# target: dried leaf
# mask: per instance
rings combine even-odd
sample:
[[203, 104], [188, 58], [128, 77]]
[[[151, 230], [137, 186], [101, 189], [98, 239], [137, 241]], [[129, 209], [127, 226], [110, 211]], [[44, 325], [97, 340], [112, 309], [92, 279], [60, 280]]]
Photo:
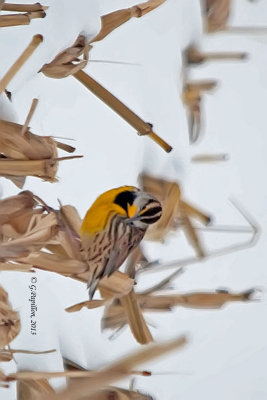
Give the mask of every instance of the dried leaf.
[[110, 303], [110, 300], [88, 300], [90, 301], [86, 301], [79, 303], [78, 303], [65, 309], [65, 311], [70, 312], [75, 312], [79, 311], [84, 307], [88, 308], [89, 309], [94, 309], [100, 307], [101, 307]]
[[34, 379], [30, 380], [26, 380], [28, 381], [21, 380], [17, 382], [17, 400], [35, 400], [40, 399], [42, 395], [55, 393], [55, 391], [46, 379]]
[[102, 40], [114, 30], [129, 20], [134, 17], [139, 18], [156, 8], [165, 2], [167, 0], [150, 0], [143, 3], [141, 3], [131, 7], [132, 8], [118, 10], [108, 14], [101, 17], [101, 21], [102, 25], [100, 32], [98, 34], [91, 42], [94, 42]]
[[194, 45], [190, 45], [185, 51], [184, 53], [184, 57], [187, 64], [201, 64], [207, 61], [228, 60], [244, 60], [247, 56], [247, 54], [242, 52], [213, 52], [211, 53], [203, 52], [197, 49]]
[[10, 14], [8, 15], [1, 15], [0, 18], [0, 28], [5, 27], [15, 26], [22, 25], [26, 25], [30, 24], [30, 15], [28, 14]]
[[[182, 219], [183, 225], [183, 229], [185, 233], [186, 237], [188, 241], [192, 246], [195, 250], [197, 256], [201, 258], [205, 257], [205, 252], [203, 248], [203, 244], [202, 244], [198, 235], [192, 224], [190, 219], [184, 211]], [[185, 210], [181, 209], [183, 210], [182, 212]]]
[[127, 324], [127, 318], [123, 308], [118, 302], [117, 302], [107, 307], [106, 306], [104, 314], [101, 320], [101, 328], [102, 330], [111, 329], [115, 330]]
[[46, 9], [46, 7], [43, 7], [40, 3], [30, 4], [18, 4], [8, 3], [4, 3], [2, 7], [3, 12], [4, 11], [21, 12], [29, 12], [42, 11]]
[[46, 396], [41, 400], [77, 400], [85, 397], [91, 400], [91, 395], [93, 395], [104, 387], [116, 380], [118, 380], [130, 374], [133, 369], [140, 364], [147, 362], [166, 353], [182, 347], [186, 344], [187, 340], [184, 336], [168, 342], [157, 344], [147, 346], [140, 351], [134, 353], [126, 358], [122, 359], [95, 373], [95, 376], [89, 380], [79, 381], [78, 383], [74, 383], [66, 389], [54, 395]]
[[22, 187], [25, 180], [25, 176], [36, 176], [52, 182], [56, 181], [56, 177], [58, 162], [62, 160], [76, 158], [80, 156], [74, 156], [58, 158], [57, 147], [69, 152], [74, 152], [74, 148], [55, 141], [52, 137], [46, 136], [39, 136], [29, 132], [28, 125], [38, 101], [34, 98], [32, 106], [25, 122], [24, 126], [8, 121], [0, 120], [0, 151], [1, 155], [0, 162], [0, 174], [5, 177], [12, 180], [18, 187]]
[[[57, 225], [57, 221], [54, 212], [46, 215], [33, 215], [31, 222], [35, 225], [30, 230], [18, 238], [10, 241], [6, 242], [0, 244], [0, 257], [4, 258], [8, 258], [25, 257], [30, 253], [41, 249], [45, 244], [49, 240], [54, 237], [58, 230]], [[23, 262], [28, 263], [26, 259]]]
[[32, 265], [37, 268], [58, 273], [63, 274], [78, 274], [82, 273], [88, 269], [87, 264], [78, 260], [74, 259], [65, 259], [57, 255], [40, 251], [35, 254], [33, 253], [25, 257], [20, 258], [21, 261]]
[[[49, 63], [44, 65], [41, 70], [46, 76], [57, 79], [66, 77], [75, 73], [86, 66], [88, 61], [88, 53], [91, 48], [85, 36], [79, 35], [74, 44], [60, 53]], [[83, 60], [79, 60], [79, 56], [83, 56]]]
[[10, 362], [13, 358], [13, 354], [8, 350], [6, 350], [2, 349], [1, 351], [0, 349], [0, 362]]
[[3, 289], [4, 288], [0, 286], [0, 301], [6, 303], [8, 302], [8, 293]]
[[2, 348], [10, 343], [19, 333], [21, 328], [19, 314], [11, 308], [10, 303], [9, 305], [7, 294], [5, 290], [0, 286], [0, 348]]
[[199, 235], [192, 225], [189, 217], [195, 218], [199, 219], [202, 223], [209, 224], [212, 218], [183, 200], [182, 197], [181, 190], [177, 182], [168, 181], [164, 179], [156, 178], [146, 174], [142, 174], [139, 178], [141, 187], [147, 192], [152, 194], [160, 200], [162, 205], [162, 215], [159, 221], [149, 227], [146, 236], [147, 240], [163, 241], [168, 234], [179, 227], [183, 228], [188, 239], [195, 249], [199, 257], [203, 257], [205, 253], [199, 237]]
[[146, 344], [154, 340], [148, 328], [144, 318], [137, 298], [135, 293], [133, 289], [125, 296], [120, 297], [120, 302], [125, 312], [128, 323], [133, 334], [138, 343], [142, 344]]
[[125, 274], [119, 271], [114, 272], [110, 277], [106, 277], [102, 279], [101, 280], [99, 286], [100, 291], [101, 295], [104, 299], [115, 298], [119, 298], [127, 294], [131, 291], [134, 284], [134, 280], [130, 278]]
[[4, 178], [8, 179], [14, 183], [19, 189], [22, 189], [25, 183], [26, 179], [26, 177], [14, 176], [11, 175], [7, 176], [3, 175]]
[[8, 362], [12, 360], [13, 358], [13, 354], [17, 353], [28, 354], [45, 354], [55, 352], [56, 350], [54, 349], [46, 351], [33, 351], [27, 350], [13, 349], [9, 348], [8, 350], [4, 349], [1, 349], [0, 352], [0, 361], [4, 362]]
[[228, 20], [230, 15], [231, 0], [206, 0], [206, 28], [208, 32], [214, 32], [220, 30], [224, 30], [227, 25]]
[[80, 228], [82, 223], [82, 219], [80, 217], [76, 208], [70, 205], [60, 206], [60, 210], [68, 224], [71, 229], [76, 232], [80, 232]]
[[25, 210], [30, 209], [30, 210], [36, 205], [36, 201], [34, 199], [32, 192], [28, 191], [23, 191], [17, 195], [9, 197], [5, 199], [0, 200], [0, 225], [2, 225], [14, 218], [22, 214], [24, 214]]
[[0, 262], [0, 271], [12, 271], [29, 272], [34, 272], [32, 268], [32, 265], [30, 265], [11, 261], [13, 262]]
[[[42, 43], [43, 39], [42, 35], [38, 34], [33, 36], [31, 41], [29, 44], [7, 72], [0, 81], [0, 94], [5, 90], [8, 84], [19, 70], [33, 53], [40, 44]], [[29, 24], [32, 14], [28, 13], [27, 14], [11, 15], [0, 16], [0, 27], [3, 26], [19, 25], [24, 24]]]

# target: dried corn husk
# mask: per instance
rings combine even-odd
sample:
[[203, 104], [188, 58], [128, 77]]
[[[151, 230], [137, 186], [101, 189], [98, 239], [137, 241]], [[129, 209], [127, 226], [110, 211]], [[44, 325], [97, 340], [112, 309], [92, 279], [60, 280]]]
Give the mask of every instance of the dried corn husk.
[[134, 289], [133, 289], [125, 296], [120, 297], [120, 303], [123, 308], [130, 328], [134, 336], [138, 343], [142, 344], [146, 344], [154, 340], [153, 339], [152, 336], [143, 316], [140, 305]]
[[106, 300], [108, 299], [104, 300], [91, 300], [82, 302], [69, 307], [65, 309], [68, 312], [75, 312], [79, 311], [83, 308], [85, 307], [89, 309], [94, 309], [108, 304], [106, 303], [110, 303], [110, 300]]
[[131, 7], [127, 9], [123, 9], [115, 11], [109, 14], [105, 15], [101, 17], [102, 26], [100, 31], [96, 37], [91, 41], [94, 42], [99, 41], [103, 39], [108, 35], [114, 30], [129, 20], [134, 17], [138, 18], [143, 16], [154, 9], [162, 4], [167, 0], [151, 0]]
[[247, 54], [243, 52], [215, 52], [209, 53], [198, 50], [198, 48], [193, 45], [191, 45], [185, 49], [184, 54], [184, 58], [186, 63], [189, 64], [201, 64], [207, 61], [229, 60], [244, 60], [247, 56]]
[[[8, 382], [17, 380], [17, 385], [19, 400], [29, 400], [36, 399], [49, 400], [58, 399], [73, 400], [83, 398], [89, 399], [94, 399], [93, 395], [101, 394], [103, 389], [112, 392], [118, 393], [129, 397], [115, 397], [119, 399], [127, 399], [131, 398], [148, 400], [150, 397], [139, 397], [135, 396], [139, 392], [129, 391], [122, 389], [113, 387], [107, 388], [107, 384], [131, 374], [134, 367], [145, 362], [147, 362], [168, 352], [181, 348], [188, 342], [185, 336], [181, 336], [171, 341], [147, 347], [143, 350], [134, 353], [126, 358], [118, 361], [105, 368], [98, 371], [87, 371], [72, 363], [72, 368], [64, 372], [57, 372], [53, 373], [47, 372], [22, 371], [7, 375], [0, 371], [0, 382]], [[80, 378], [88, 378], [83, 380], [79, 379], [76, 383], [72, 378], [71, 384], [67, 388], [56, 394], [47, 382], [47, 378], [62, 376]]]
[[32, 192], [28, 191], [22, 191], [18, 195], [10, 197], [6, 199], [0, 199], [0, 228], [2, 234], [2, 225], [9, 223], [9, 224], [15, 219], [20, 216], [25, 214], [32, 210], [37, 203], [34, 199]]
[[[131, 390], [122, 389], [117, 387], [110, 386], [101, 390], [94, 395], [91, 399], [105, 399], [109, 400], [111, 395], [116, 399], [120, 399], [124, 398], [126, 399], [147, 400], [151, 398], [142, 395], [141, 393], [134, 391], [132, 387]], [[83, 371], [81, 372], [88, 371], [76, 363], [68, 359], [63, 358], [65, 370], [70, 371]], [[147, 371], [131, 371], [131, 374], [145, 376], [151, 376], [151, 372]], [[78, 376], [74, 377], [67, 376], [68, 380], [68, 385], [70, 385], [74, 382], [77, 382]], [[95, 373], [92, 370], [91, 373]], [[137, 396], [140, 395], [140, 397]]]
[[64, 150], [72, 152], [74, 147], [69, 147], [56, 141], [52, 137], [46, 136], [39, 136], [31, 133], [28, 127], [28, 123], [31, 117], [31, 110], [24, 126], [8, 121], [0, 120], [0, 175], [12, 180], [20, 189], [23, 186], [26, 176], [35, 176], [51, 182], [55, 182], [58, 165], [59, 161], [63, 160], [76, 158], [81, 156], [73, 156], [62, 158], [58, 158], [57, 147], [64, 147]]
[[8, 3], [4, 2], [6, 3], [3, 3], [2, 8], [3, 11], [22, 12], [33, 12], [45, 10], [48, 7], [43, 6], [39, 3], [31, 4], [24, 4]]
[[44, 396], [42, 400], [77, 400], [82, 398], [91, 399], [99, 391], [111, 383], [124, 377], [130, 374], [133, 369], [140, 364], [147, 362], [153, 359], [176, 349], [181, 348], [185, 345], [188, 340], [184, 336], [162, 344], [156, 344], [147, 346], [140, 351], [134, 353], [126, 358], [122, 359], [95, 373], [95, 376], [87, 380], [75, 382], [64, 390], [55, 395], [48, 396]]
[[123, 388], [113, 387], [109, 387], [109, 388], [102, 390], [98, 392], [94, 395], [90, 396], [90, 400], [111, 400], [109, 399], [118, 400], [153, 400], [151, 396], [147, 394], [144, 394], [138, 391], [122, 389]]
[[[5, 91], [8, 84], [12, 79], [18, 71], [25, 63], [28, 59], [33, 53], [43, 40], [43, 39], [42, 35], [38, 34], [33, 36], [31, 41], [29, 44], [18, 58], [6, 73], [0, 81], [0, 94]], [[8, 16], [0, 16], [0, 28], [1, 26], [1, 20], [3, 24], [9, 23], [11, 22], [6, 22], [6, 18], [10, 17]], [[22, 15], [18, 15], [19, 19], [21, 17], [25, 17], [26, 21], [28, 20], [30, 21], [29, 17], [30, 13], [28, 14]], [[16, 15], [11, 15], [9, 20], [13, 20], [16, 19]]]
[[[148, 295], [138, 294], [136, 296], [139, 306], [143, 312], [152, 312], [170, 311], [175, 307], [180, 306], [195, 309], [218, 309], [223, 307], [227, 302], [245, 302], [253, 299], [255, 289], [250, 289], [243, 292], [236, 293], [232, 293], [226, 290], [222, 291], [218, 290], [217, 292], [197, 292], [185, 294], [157, 295], [152, 293]], [[126, 324], [127, 322], [127, 317], [124, 308], [121, 303], [121, 298], [120, 301], [115, 301], [110, 305], [106, 307], [104, 315], [101, 324], [102, 329], [117, 329]]]
[[8, 295], [6, 291], [0, 286], [0, 348], [2, 348], [10, 343], [19, 333], [21, 328], [19, 314], [12, 309], [8, 301]]
[[[66, 77], [75, 73], [79, 70], [84, 68], [87, 64], [88, 60], [88, 54], [92, 46], [90, 46], [85, 36], [79, 35], [73, 45], [60, 53], [49, 63], [44, 65], [41, 70], [46, 76], [53, 78], [62, 78]], [[82, 61], [78, 58], [82, 56]]]
[[56, 351], [55, 349], [44, 351], [34, 351], [28, 350], [12, 349], [9, 347], [8, 349], [4, 349], [0, 350], [0, 362], [8, 362], [12, 360], [15, 353], [32, 354], [46, 354], [51, 353]]
[[29, 25], [32, 19], [39, 18], [43, 18], [47, 15], [46, 14], [44, 10], [38, 10], [40, 11], [28, 12], [27, 12], [23, 14], [15, 14], [1, 15], [0, 18], [0, 28], [2, 27], [6, 27], [24, 25]]
[[199, 257], [203, 257], [205, 253], [199, 235], [193, 227], [191, 222], [191, 218], [198, 218], [202, 223], [207, 224], [211, 221], [211, 218], [200, 210], [181, 199], [182, 198], [180, 186], [177, 182], [168, 181], [164, 179], [156, 178], [146, 174], [142, 174], [139, 178], [141, 187], [147, 192], [152, 194], [161, 202], [163, 210], [162, 211], [162, 215], [158, 222], [149, 227], [146, 236], [147, 240], [163, 241], [169, 233], [175, 230], [179, 227], [183, 229], [189, 241], [195, 249], [196, 253]]
[[204, 81], [196, 82], [192, 83], [188, 82], [184, 85], [182, 96], [183, 103], [184, 103], [187, 109], [189, 130], [189, 135], [190, 143], [195, 143], [199, 138], [201, 131], [201, 112], [202, 92], [211, 90], [217, 85], [216, 81], [212, 80], [210, 81]]
[[17, 381], [17, 400], [35, 400], [40, 399], [41, 396], [45, 394], [50, 394], [55, 393], [55, 391], [46, 379], [34, 379], [30, 380], [21, 380]]
[[204, 0], [206, 1], [206, 5], [205, 9], [206, 13], [206, 17], [205, 21], [206, 29], [209, 32], [213, 32], [225, 29], [230, 15], [231, 0]]

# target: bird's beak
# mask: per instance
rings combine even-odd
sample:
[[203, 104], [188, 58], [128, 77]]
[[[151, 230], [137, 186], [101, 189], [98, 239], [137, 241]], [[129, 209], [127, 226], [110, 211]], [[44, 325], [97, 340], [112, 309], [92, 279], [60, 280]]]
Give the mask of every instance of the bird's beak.
[[127, 211], [129, 218], [133, 218], [136, 214], [138, 210], [138, 207], [135, 205], [130, 205], [128, 202], [127, 207]]

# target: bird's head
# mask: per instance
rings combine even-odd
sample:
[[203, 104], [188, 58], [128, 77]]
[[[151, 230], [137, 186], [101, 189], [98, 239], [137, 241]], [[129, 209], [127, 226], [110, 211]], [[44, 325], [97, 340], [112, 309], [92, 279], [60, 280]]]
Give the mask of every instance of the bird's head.
[[88, 211], [84, 219], [81, 230], [81, 234], [86, 233], [92, 234], [105, 229], [110, 217], [116, 214], [122, 218], [125, 218], [126, 222], [130, 223], [135, 226], [143, 229], [156, 222], [161, 217], [162, 209], [160, 202], [156, 198], [149, 194], [140, 190], [133, 186], [123, 186], [108, 191], [99, 196]]
[[153, 196], [134, 187], [127, 187], [119, 192], [116, 196], [114, 200], [114, 204], [119, 206], [123, 211], [124, 215], [129, 223], [141, 228], [145, 228], [149, 225], [154, 223], [158, 221], [161, 216], [162, 212], [162, 208], [160, 202]]

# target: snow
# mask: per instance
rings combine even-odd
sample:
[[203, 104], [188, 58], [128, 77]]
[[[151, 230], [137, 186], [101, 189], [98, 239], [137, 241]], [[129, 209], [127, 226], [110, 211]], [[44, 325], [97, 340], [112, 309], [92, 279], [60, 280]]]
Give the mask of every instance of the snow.
[[[46, 19], [34, 20], [29, 26], [1, 29], [0, 34], [1, 55], [0, 72], [2, 76], [36, 33], [44, 34], [44, 42], [7, 87], [13, 94], [12, 105], [0, 96], [0, 116], [23, 124], [33, 97], [39, 97], [39, 104], [30, 125], [34, 133], [67, 137], [75, 140], [76, 153], [85, 155], [83, 159], [61, 163], [58, 173], [59, 182], [54, 184], [39, 181], [35, 178], [27, 178], [25, 189], [32, 190], [55, 208], [59, 197], [64, 204], [73, 204], [83, 216], [96, 197], [105, 190], [125, 184], [136, 185], [138, 174], [143, 170], [181, 181], [185, 197], [213, 215], [216, 223], [241, 225], [245, 222], [229, 201], [230, 196], [236, 198], [262, 227], [262, 234], [256, 247], [190, 266], [175, 282], [175, 289], [182, 293], [198, 290], [214, 290], [222, 286], [237, 292], [252, 287], [261, 287], [265, 292], [267, 284], [266, 261], [266, 207], [267, 191], [264, 179], [266, 162], [267, 44], [264, 35], [256, 36], [223, 34], [203, 35], [199, 0], [168, 0], [161, 7], [142, 18], [131, 20], [94, 46], [90, 56], [91, 60], [121, 61], [133, 64], [89, 63], [85, 70], [128, 105], [146, 121], [153, 123], [154, 130], [174, 147], [173, 153], [167, 154], [148, 138], [138, 136], [134, 130], [72, 77], [56, 81], [37, 73], [41, 65], [54, 57], [58, 52], [72, 44], [80, 32], [85, 31], [91, 38], [99, 31], [100, 15], [136, 4], [134, 0], [94, 0], [70, 2], [56, 0], [45, 3], [50, 6]], [[151, 330], [155, 340], [163, 340], [187, 331], [191, 341], [184, 350], [161, 359], [145, 367], [156, 372], [173, 372], [146, 378], [137, 377], [137, 388], [153, 395], [158, 399], [172, 400], [180, 398], [192, 400], [196, 397], [221, 400], [262, 400], [267, 396], [266, 371], [267, 349], [266, 298], [264, 293], [260, 302], [230, 304], [221, 310], [194, 310], [179, 308], [168, 314], [155, 313], [147, 315], [147, 320], [157, 326]], [[63, 368], [61, 354], [91, 369], [99, 368], [138, 347], [127, 327], [116, 340], [109, 341], [110, 332], [100, 333], [101, 310], [84, 310], [71, 314], [65, 312], [63, 308], [87, 298], [86, 288], [79, 283], [48, 272], [37, 271], [37, 336], [30, 333], [30, 288], [32, 274], [6, 272], [1, 274], [1, 284], [8, 291], [12, 305], [21, 314], [22, 330], [11, 347], [38, 350], [57, 349], [57, 353], [45, 355], [16, 355], [17, 365], [13, 362], [3, 365], [6, 371], [18, 369], [59, 370]], [[247, 51], [251, 57], [243, 62], [214, 62], [191, 68], [189, 74], [192, 79], [217, 79], [220, 85], [211, 93], [205, 94], [203, 104], [205, 125], [201, 141], [194, 145], [189, 145], [186, 115], [180, 96], [182, 88], [182, 61], [181, 52], [192, 40], [207, 51]], [[267, 23], [267, 4], [263, 1], [252, 3], [241, 0], [234, 0], [232, 25], [263, 25]], [[146, 243], [145, 248], [150, 257], [168, 261], [194, 254], [182, 234], [178, 232], [164, 245]], [[203, 240], [209, 250], [249, 239], [246, 234], [203, 233]], [[229, 153], [230, 160], [224, 163], [210, 164], [191, 164], [191, 155], [210, 152]], [[3, 197], [18, 193], [16, 187], [9, 181], [1, 179]], [[142, 285], [158, 281], [163, 274], [142, 275]], [[8, 390], [0, 389], [0, 397], [7, 400], [15, 398], [14, 385]], [[53, 380], [57, 387], [64, 384], [64, 380]]]

